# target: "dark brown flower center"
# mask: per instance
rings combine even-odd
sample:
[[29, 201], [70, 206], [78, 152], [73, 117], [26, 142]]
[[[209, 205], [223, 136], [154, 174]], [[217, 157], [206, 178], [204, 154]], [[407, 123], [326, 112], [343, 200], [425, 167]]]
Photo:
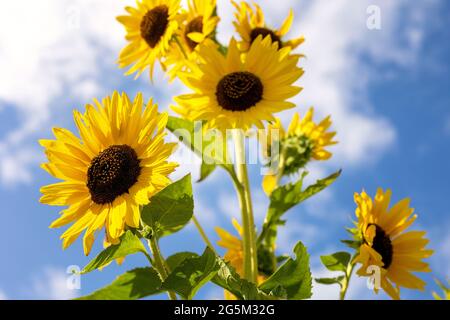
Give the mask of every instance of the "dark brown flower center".
[[198, 44], [198, 43], [189, 38], [188, 35], [193, 32], [197, 32], [201, 33], [203, 30], [203, 18], [204, 17], [200, 16], [192, 20], [187, 24], [184, 35], [185, 40], [191, 50], [194, 50]]
[[254, 106], [263, 99], [263, 85], [260, 79], [255, 75], [249, 72], [235, 72], [227, 75], [221, 79], [216, 88], [216, 95], [219, 105], [226, 110], [235, 111], [244, 111]]
[[283, 45], [282, 46], [282, 42], [279, 36], [277, 35], [271, 30], [270, 29], [257, 27], [252, 30], [250, 34], [251, 43], [253, 43], [259, 35], [263, 35], [262, 36], [263, 39], [270, 35], [272, 42], [277, 42], [278, 44], [278, 48], [281, 49]]
[[382, 228], [377, 225], [375, 225], [376, 229], [376, 233], [374, 238], [373, 241], [372, 248], [378, 253], [382, 256], [382, 261], [384, 264], [384, 268], [386, 269], [391, 265], [393, 257], [393, 248], [392, 243], [390, 238], [385, 232]]
[[165, 5], [160, 5], [148, 11], [141, 21], [140, 28], [141, 36], [147, 43], [152, 49], [158, 44], [165, 32], [167, 28], [169, 21], [169, 8]]
[[129, 145], [112, 145], [103, 151], [91, 161], [87, 175], [87, 186], [90, 192], [92, 201], [98, 204], [104, 204], [111, 203], [119, 196], [125, 193], [128, 193], [130, 188], [137, 182], [141, 171], [140, 162], [135, 151]]

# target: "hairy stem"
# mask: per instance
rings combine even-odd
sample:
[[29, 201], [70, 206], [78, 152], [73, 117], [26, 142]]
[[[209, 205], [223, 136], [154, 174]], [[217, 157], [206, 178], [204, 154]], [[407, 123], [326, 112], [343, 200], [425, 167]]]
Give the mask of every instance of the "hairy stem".
[[254, 283], [257, 283], [258, 267], [257, 258], [256, 235], [251, 195], [245, 156], [245, 150], [244, 135], [241, 130], [233, 130], [233, 136], [235, 143], [236, 166], [237, 176], [239, 182], [238, 193], [241, 210], [242, 214], [243, 234], [244, 260], [244, 278]]
[[[154, 258], [154, 266], [157, 270], [161, 276], [162, 280], [164, 280], [168, 277], [168, 273], [166, 263], [162, 255], [159, 247], [158, 240], [153, 236], [152, 238], [148, 240], [148, 242], [149, 246]], [[172, 291], [168, 291], [169, 298], [172, 300], [177, 300], [176, 294]]]
[[349, 286], [350, 280], [353, 272], [354, 266], [354, 262], [353, 264], [351, 260], [347, 266], [347, 268], [344, 281], [341, 288], [339, 298], [340, 296], [340, 300], [344, 300]]

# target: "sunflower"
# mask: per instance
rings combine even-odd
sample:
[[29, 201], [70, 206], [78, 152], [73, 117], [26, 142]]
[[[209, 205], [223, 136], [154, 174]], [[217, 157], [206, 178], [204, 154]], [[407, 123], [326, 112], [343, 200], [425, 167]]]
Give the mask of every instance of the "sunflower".
[[214, 43], [212, 39], [214, 37], [217, 25], [220, 19], [216, 14], [216, 0], [188, 0], [188, 11], [182, 15], [184, 22], [181, 26], [180, 31], [177, 35], [180, 40], [177, 44], [173, 43], [169, 52], [163, 64], [166, 69], [170, 69], [168, 72], [171, 81], [181, 72], [186, 71], [191, 63], [196, 61], [198, 48], [200, 44], [206, 44], [211, 45]]
[[268, 126], [268, 135], [270, 136], [272, 130], [277, 129], [279, 130], [279, 138], [282, 140], [286, 140], [295, 137], [305, 137], [311, 145], [310, 156], [315, 160], [321, 161], [330, 159], [333, 154], [324, 148], [338, 143], [332, 139], [336, 136], [336, 132], [330, 132], [326, 131], [332, 126], [331, 115], [324, 118], [321, 122], [317, 124], [313, 121], [314, 113], [314, 108], [311, 107], [303, 118], [300, 117], [299, 112], [294, 114], [286, 134], [281, 122], [277, 117], [276, 121]]
[[150, 76], [152, 79], [154, 66], [155, 62], [166, 56], [169, 49], [172, 38], [179, 28], [179, 18], [180, 0], [141, 0], [137, 2], [137, 8], [129, 7], [124, 8], [130, 15], [116, 17], [118, 21], [123, 24], [126, 30], [126, 40], [130, 42], [121, 52], [119, 58], [119, 67], [123, 68], [132, 64], [134, 65], [126, 72], [126, 76], [136, 72], [136, 79], [148, 66], [150, 69]]
[[193, 52], [197, 46], [203, 42], [206, 39], [214, 35], [217, 25], [220, 19], [215, 13], [216, 9], [216, 0], [189, 0], [188, 5], [189, 9], [185, 18], [186, 23], [183, 24], [181, 30], [182, 40], [189, 52]]
[[[219, 227], [214, 228], [221, 239], [216, 243], [227, 250], [224, 256], [224, 260], [230, 263], [231, 265], [242, 278], [244, 274], [244, 256], [243, 243], [241, 239], [231, 234], [227, 231]], [[232, 219], [232, 223], [237, 232], [242, 239], [243, 228], [239, 224], [236, 219]], [[226, 290], [225, 291], [225, 298], [228, 300], [234, 300], [237, 298], [235, 296]], [[266, 278], [266, 277], [260, 274], [257, 279], [258, 283], [262, 283]]]
[[172, 81], [183, 72], [185, 72], [190, 69], [192, 64], [197, 62], [197, 51], [200, 44], [218, 47], [212, 39], [214, 37], [217, 25], [220, 19], [216, 14], [216, 0], [189, 0], [188, 5], [189, 10], [182, 15], [183, 23], [177, 36], [180, 40], [177, 44], [172, 43], [171, 48], [166, 58], [163, 63], [164, 68], [168, 71], [169, 78]]
[[57, 206], [68, 206], [61, 212], [61, 216], [50, 225], [52, 229], [74, 222], [62, 235], [64, 249], [71, 245], [85, 229], [83, 244], [85, 254], [88, 255], [94, 242], [94, 234], [105, 226], [107, 243], [117, 243], [127, 227], [136, 228], [140, 226], [140, 206], [148, 204], [151, 196], [170, 183], [168, 176], [178, 165], [167, 161], [176, 145], [164, 143], [164, 130], [168, 117], [166, 113], [158, 115], [157, 106], [150, 100], [143, 111], [143, 99], [141, 93], [131, 102], [124, 92], [121, 96], [115, 91], [112, 96], [104, 98], [101, 102], [94, 100], [94, 104], [87, 104], [85, 115], [75, 110], [74, 119], [81, 139], [68, 130], [60, 128], [53, 129], [56, 140], [40, 140], [49, 162], [41, 166], [54, 177], [63, 181], [41, 188], [42, 195], [40, 203]]
[[247, 55], [243, 58], [237, 48], [237, 42], [232, 38], [229, 47], [227, 56], [223, 56], [219, 51], [209, 46], [200, 46], [199, 55], [203, 62], [189, 74], [182, 78], [186, 85], [192, 89], [194, 93], [182, 95], [174, 98], [178, 105], [171, 108], [175, 111], [191, 121], [204, 120], [207, 128], [228, 129], [248, 129], [255, 125], [262, 129], [264, 120], [274, 121], [273, 113], [294, 107], [293, 103], [286, 101], [300, 92], [301, 88], [291, 85], [303, 74], [303, 70], [297, 67], [298, 57], [288, 56], [289, 49], [277, 50], [277, 45], [271, 43], [269, 36], [263, 40], [260, 36], [252, 45]]
[[429, 264], [421, 260], [431, 256], [434, 251], [425, 249], [429, 241], [425, 237], [425, 231], [405, 231], [416, 219], [418, 215], [413, 215], [414, 209], [409, 206], [410, 200], [406, 198], [389, 208], [391, 193], [389, 189], [385, 192], [379, 188], [373, 201], [364, 191], [360, 194], [356, 193], [354, 197], [357, 205], [356, 213], [357, 219], [357, 238], [361, 243], [358, 254], [353, 262], [362, 264], [361, 268], [356, 273], [361, 276], [372, 276], [368, 271], [368, 266], [379, 266], [380, 270], [380, 286], [386, 293], [394, 299], [400, 299], [400, 287], [412, 289], [424, 290], [425, 282], [411, 272], [430, 272]]
[[[266, 156], [271, 157], [271, 146], [274, 138], [279, 140], [284, 161], [282, 168], [282, 175], [287, 175], [295, 173], [306, 165], [312, 159], [321, 161], [330, 159], [333, 154], [324, 148], [338, 143], [333, 139], [337, 133], [328, 131], [332, 123], [330, 115], [317, 124], [313, 121], [314, 109], [311, 107], [302, 119], [298, 113], [295, 113], [286, 132], [280, 120], [276, 118], [275, 122], [269, 125], [266, 134], [261, 136], [262, 143]], [[267, 174], [263, 180], [263, 190], [269, 195], [276, 187], [278, 183], [276, 174]], [[274, 137], [275, 131], [278, 136]]]
[[294, 17], [292, 9], [290, 10], [289, 15], [278, 30], [273, 28], [268, 27], [265, 23], [265, 19], [262, 10], [258, 4], [254, 3], [254, 9], [246, 2], [241, 2], [239, 6], [234, 0], [232, 2], [236, 9], [235, 16], [235, 20], [233, 23], [242, 40], [239, 45], [241, 50], [245, 52], [248, 51], [251, 45], [255, 40], [259, 36], [265, 37], [269, 36], [274, 43], [277, 43], [279, 48], [289, 47], [289, 48], [294, 49], [304, 42], [304, 36], [291, 40], [285, 40], [284, 37], [289, 31], [292, 25]]

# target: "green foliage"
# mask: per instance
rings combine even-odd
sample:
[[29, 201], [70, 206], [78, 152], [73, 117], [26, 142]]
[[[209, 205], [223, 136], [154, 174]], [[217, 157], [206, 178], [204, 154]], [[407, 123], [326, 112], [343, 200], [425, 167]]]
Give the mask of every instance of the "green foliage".
[[[229, 170], [233, 170], [233, 166], [227, 162], [228, 157], [226, 149], [226, 141], [216, 141], [216, 136], [212, 134], [209, 138], [205, 136], [200, 121], [197, 126], [191, 121], [172, 116], [169, 116], [167, 125], [167, 129], [176, 134], [180, 141], [190, 148], [195, 154], [202, 158], [201, 175], [199, 182], [207, 178], [215, 169], [217, 165], [220, 165], [229, 171]], [[214, 149], [217, 153], [210, 152], [208, 151]], [[201, 140], [202, 143], [197, 144], [193, 142], [199, 142]], [[222, 148], [218, 148], [217, 146], [222, 146]]]
[[173, 270], [179, 266], [184, 260], [192, 258], [198, 257], [198, 254], [191, 252], [180, 252], [168, 257], [166, 260], [166, 262], [170, 270]]
[[[170, 269], [174, 271], [170, 274], [174, 274], [172, 284], [179, 281], [178, 277], [183, 278], [186, 272], [185, 271], [179, 272], [180, 269], [187, 269], [183, 264], [186, 260], [189, 267], [193, 265], [192, 260], [194, 260], [194, 265], [201, 265], [198, 261], [202, 260], [211, 262], [213, 255], [215, 260], [214, 265], [209, 264], [208, 269], [211, 273], [208, 278], [212, 275], [211, 281], [217, 285], [233, 293], [238, 299], [249, 300], [259, 300], [273, 298], [258, 289], [256, 285], [241, 278], [232, 267], [221, 258], [214, 255], [210, 249], [206, 249], [204, 254], [199, 257], [196, 253], [188, 252], [181, 252], [168, 257], [166, 261]], [[205, 271], [201, 270], [199, 274]], [[183, 286], [182, 282], [179, 286]]]
[[268, 247], [274, 247], [277, 231], [277, 227], [284, 224], [284, 222], [281, 218], [285, 212], [323, 190], [334, 182], [340, 175], [342, 171], [339, 171], [309, 186], [303, 190], [303, 181], [306, 175], [305, 173], [296, 183], [292, 184], [291, 183], [279, 187], [273, 191], [270, 197], [270, 203], [267, 215], [262, 230], [261, 234], [258, 240], [260, 244], [264, 241]]
[[212, 249], [206, 248], [202, 256], [196, 256], [188, 257], [182, 261], [178, 261], [178, 265], [174, 268], [162, 285], [162, 288], [166, 290], [174, 291], [179, 294], [184, 298], [189, 300], [193, 298], [198, 289], [212, 279], [216, 274], [219, 268], [216, 262], [216, 257]]
[[359, 250], [358, 249], [360, 248], [361, 244], [361, 242], [360, 241], [348, 240], [341, 240], [342, 244], [343, 243], [347, 246], [353, 249]]
[[299, 136], [295, 135], [293, 136], [289, 136], [281, 141], [281, 146], [284, 153], [285, 159], [284, 167], [283, 172], [283, 176], [288, 176], [297, 173], [300, 169], [304, 168], [311, 159], [313, 148], [313, 143], [310, 138], [303, 135]]
[[275, 271], [276, 272], [258, 287], [267, 294], [271, 292], [277, 295], [283, 294], [287, 299], [292, 300], [306, 299], [311, 297], [312, 293], [312, 280], [309, 265], [309, 256], [306, 247], [299, 241], [293, 249], [296, 258], [290, 258]]
[[120, 238], [120, 242], [116, 245], [112, 245], [105, 249], [86, 265], [80, 273], [87, 273], [99, 268], [103, 267], [110, 263], [114, 260], [132, 254], [139, 252], [144, 253], [149, 259], [149, 257], [143, 244], [137, 235], [136, 235], [131, 231], [126, 231], [124, 235]]
[[337, 252], [330, 255], [325, 255], [320, 257], [323, 264], [328, 270], [333, 271], [339, 271], [346, 272], [348, 264], [350, 261], [351, 257], [350, 253], [346, 252]]
[[216, 166], [215, 164], [208, 164], [204, 162], [202, 162], [200, 172], [200, 177], [198, 181], [196, 182], [200, 182], [204, 180], [215, 170]]
[[333, 271], [343, 272], [344, 274], [336, 277], [328, 278], [317, 278], [314, 280], [318, 283], [327, 285], [334, 284], [338, 284], [342, 288], [348, 285], [348, 278], [350, 275], [351, 271], [349, 271], [349, 264], [351, 263], [352, 257], [350, 253], [341, 251], [328, 255], [321, 256], [320, 258], [323, 264], [328, 270]]
[[332, 278], [315, 278], [315, 281], [318, 283], [328, 285], [335, 284], [339, 284], [340, 286], [342, 282], [345, 278], [345, 276], [341, 275], [343, 276], [340, 276]]
[[129, 271], [119, 276], [110, 284], [86, 296], [79, 298], [81, 300], [130, 300], [139, 299], [151, 295], [161, 293], [161, 281], [159, 275], [153, 268], [148, 267], [146, 268], [137, 268]]
[[143, 222], [149, 226], [153, 232], [153, 236], [157, 236], [159, 238], [176, 232], [183, 228], [190, 220], [193, 214], [194, 204], [192, 192], [191, 176], [188, 174], [183, 178], [171, 184], [152, 197], [151, 202], [142, 209], [141, 216]]
[[234, 268], [219, 257], [217, 257], [217, 262], [219, 269], [216, 275], [212, 280], [212, 282], [221, 287], [229, 291], [240, 300], [264, 300], [273, 299], [277, 297], [270, 296], [262, 291], [258, 289], [256, 285], [246, 280], [241, 278], [237, 273]]

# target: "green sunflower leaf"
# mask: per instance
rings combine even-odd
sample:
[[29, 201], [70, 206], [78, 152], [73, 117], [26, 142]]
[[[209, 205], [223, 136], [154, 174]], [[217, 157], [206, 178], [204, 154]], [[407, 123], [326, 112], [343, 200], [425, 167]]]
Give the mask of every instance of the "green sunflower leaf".
[[183, 178], [171, 184], [153, 196], [150, 203], [142, 208], [141, 217], [143, 222], [152, 228], [154, 234], [159, 238], [176, 232], [183, 228], [191, 219], [193, 214], [194, 204], [192, 190], [191, 177], [189, 173]]
[[323, 190], [334, 182], [341, 175], [341, 169], [339, 171], [323, 179], [319, 180], [314, 184], [309, 186], [303, 190], [303, 181], [306, 175], [305, 173], [296, 183], [292, 184], [290, 183], [279, 187], [272, 192], [270, 196], [270, 203], [267, 215], [260, 235], [258, 239], [260, 245], [263, 241], [269, 247], [273, 247], [275, 243], [278, 226], [283, 224], [283, 220], [281, 218], [288, 210], [304, 201]]
[[202, 159], [201, 176], [198, 182], [202, 181], [208, 177], [215, 169], [219, 165], [223, 167], [227, 170], [232, 170], [233, 166], [227, 161], [228, 157], [226, 146], [226, 141], [222, 141], [210, 130], [211, 135], [205, 135], [202, 129], [201, 122], [195, 123], [188, 120], [172, 116], [169, 116], [168, 122], [166, 127], [182, 142], [194, 152], [198, 156]]
[[333, 271], [339, 271], [346, 272], [347, 268], [348, 265], [351, 259], [351, 254], [347, 252], [337, 252], [330, 255], [325, 255], [320, 257], [321, 260], [323, 264], [328, 270]]
[[232, 266], [221, 258], [217, 256], [217, 262], [219, 269], [216, 275], [212, 280], [212, 282], [221, 287], [227, 290], [239, 299], [242, 300], [265, 300], [274, 299], [275, 297], [264, 292], [258, 289], [256, 285], [240, 277]]
[[119, 276], [110, 284], [86, 296], [78, 298], [80, 300], [133, 300], [143, 298], [147, 296], [157, 294], [162, 292], [160, 288], [161, 286], [161, 280], [156, 270], [147, 266], [146, 268], [137, 268], [129, 271]]
[[215, 170], [216, 166], [215, 164], [208, 164], [204, 162], [202, 162], [200, 170], [200, 177], [198, 181], [196, 182], [200, 182], [204, 180]]
[[347, 246], [354, 249], [359, 249], [361, 245], [361, 242], [360, 241], [348, 240], [339, 240]]
[[276, 272], [259, 286], [259, 289], [267, 293], [272, 292], [278, 292], [278, 294], [284, 294], [286, 299], [293, 300], [306, 299], [311, 297], [312, 293], [312, 279], [309, 264], [309, 256], [306, 247], [299, 241], [294, 248], [293, 252], [294, 252], [297, 258], [290, 258], [275, 271]]
[[197, 256], [188, 257], [179, 263], [171, 272], [163, 283], [162, 285], [162, 289], [170, 291], [174, 291], [184, 298], [189, 300], [193, 298], [198, 290], [215, 276], [219, 268], [218, 264], [216, 262], [216, 257], [212, 249], [206, 248], [202, 256]]
[[[171, 274], [176, 274], [180, 269], [184, 269], [187, 267], [181, 267], [184, 262], [193, 259], [195, 264], [198, 265], [198, 261], [203, 259], [206, 260], [205, 253], [212, 263], [212, 256], [216, 257], [214, 266], [211, 264], [209, 268], [212, 272], [213, 276], [211, 280], [213, 283], [229, 291], [241, 300], [261, 300], [274, 299], [274, 296], [269, 295], [258, 289], [256, 285], [241, 278], [230, 264], [226, 262], [221, 258], [213, 254], [211, 250], [208, 248], [202, 256], [192, 252], [183, 252], [177, 253], [167, 258], [166, 261], [170, 269], [173, 270]], [[186, 281], [184, 279], [178, 286], [180, 287], [177, 292], [181, 294], [180, 291], [184, 292], [184, 295], [188, 296], [192, 285], [186, 285]], [[184, 277], [185, 272], [182, 272], [171, 280], [171, 287], [174, 283], [179, 281], [178, 277]], [[194, 288], [197, 290], [205, 283], [203, 277], [201, 281], [193, 281], [194, 284], [200, 282], [198, 288]], [[176, 291], [173, 287], [170, 289]], [[191, 265], [193, 263], [187, 262]]]
[[199, 256], [198, 254], [191, 252], [180, 252], [172, 255], [167, 258], [166, 257], [166, 262], [169, 267], [170, 270], [173, 270], [179, 266], [184, 260], [194, 258]]
[[118, 244], [112, 245], [105, 249], [101, 252], [92, 260], [85, 266], [81, 272], [83, 274], [88, 273], [92, 271], [103, 267], [107, 265], [116, 259], [124, 257], [128, 255], [133, 254], [140, 252], [144, 254], [149, 258], [146, 250], [143, 244], [137, 235], [136, 235], [131, 231], [126, 231], [124, 235], [122, 235]]
[[[275, 297], [270, 296], [258, 289], [256, 285], [241, 278], [236, 272], [234, 268], [224, 261], [221, 257], [215, 256], [216, 262], [216, 266], [211, 270], [217, 270], [217, 272], [211, 280], [215, 284], [233, 293], [238, 299], [245, 300], [253, 300], [272, 299]], [[180, 252], [167, 258], [166, 261], [170, 269], [174, 271], [186, 260], [200, 257], [196, 253], [188, 252]]]
[[315, 278], [315, 280], [316, 282], [321, 284], [328, 285], [337, 284], [341, 286], [342, 281], [345, 279], [345, 276], [341, 275], [343, 276], [340, 276], [332, 278]]

